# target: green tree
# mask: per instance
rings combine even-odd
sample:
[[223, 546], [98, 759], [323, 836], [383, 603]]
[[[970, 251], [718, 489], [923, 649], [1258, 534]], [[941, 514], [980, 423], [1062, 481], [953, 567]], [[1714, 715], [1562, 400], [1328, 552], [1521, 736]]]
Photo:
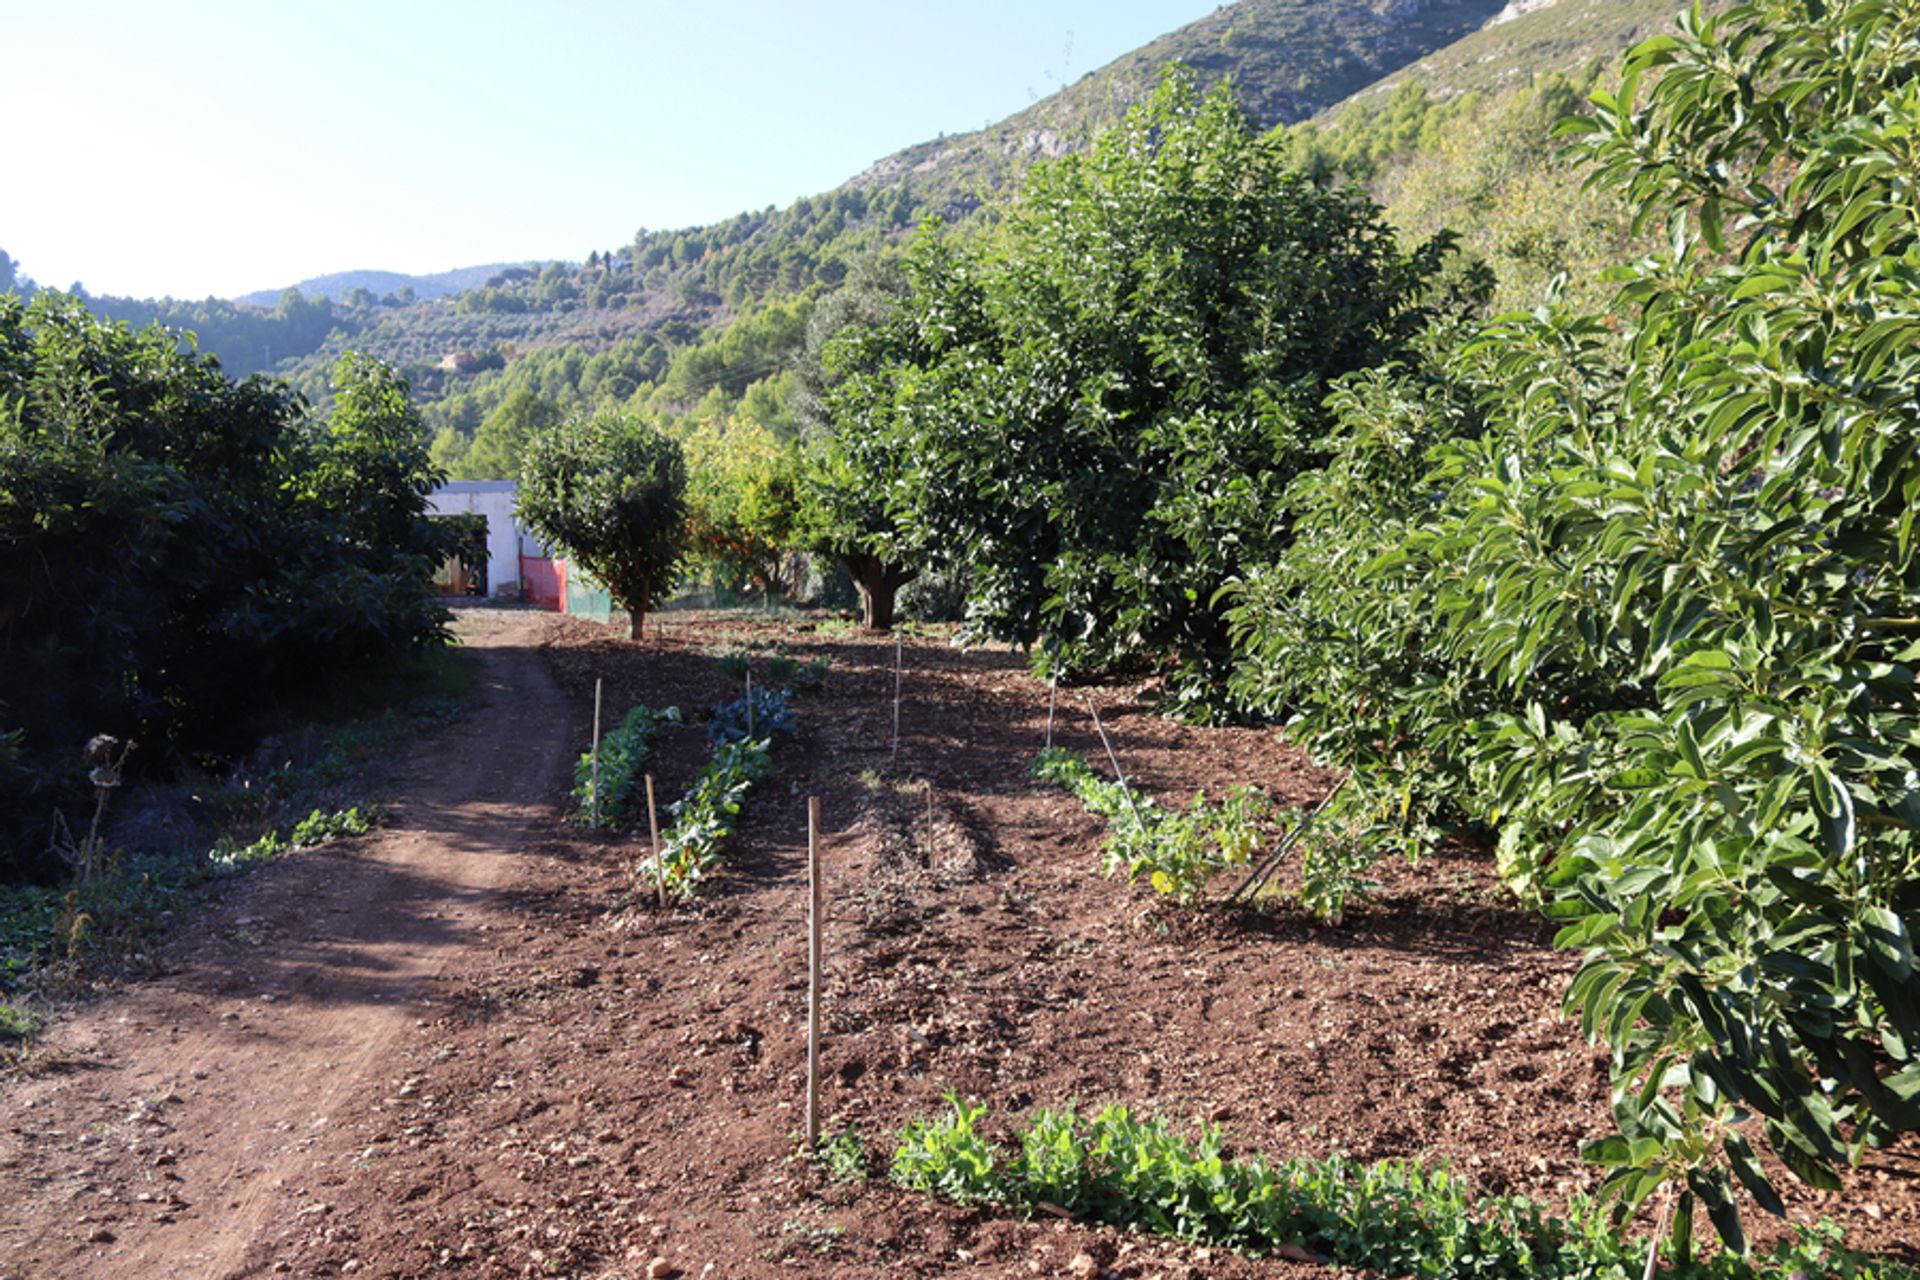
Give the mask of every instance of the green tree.
[[1393, 358], [1429, 320], [1420, 302], [1446, 251], [1445, 239], [1403, 255], [1374, 205], [1357, 191], [1323, 189], [1291, 164], [1283, 141], [1256, 130], [1225, 87], [1202, 97], [1187, 74], [1169, 73], [1153, 96], [1085, 152], [1035, 169], [993, 233], [976, 241], [926, 235], [908, 262], [909, 294], [896, 315], [843, 340], [843, 375], [828, 402], [842, 453], [857, 470], [868, 457], [901, 467], [896, 478], [874, 485], [906, 539], [962, 559], [972, 582], [968, 616], [977, 631], [1025, 642], [1051, 632], [1066, 663], [1088, 669], [1123, 662], [1177, 663], [1181, 686], [1203, 701], [1218, 696], [1232, 653], [1217, 591], [1242, 564], [1273, 555], [1289, 535], [1280, 499], [1292, 478], [1320, 462], [1329, 421], [1321, 404], [1336, 376]]
[[745, 420], [703, 423], [687, 435], [683, 443], [688, 461], [689, 550], [721, 584], [736, 590], [750, 586], [785, 596], [792, 587], [787, 565], [793, 551], [797, 520], [796, 450], [768, 428]]
[[470, 448], [459, 461], [458, 478], [479, 480], [510, 479], [519, 474], [521, 457], [528, 440], [537, 433], [551, 429], [561, 418], [558, 406], [525, 386], [510, 393], [483, 421], [473, 435]]
[[1667, 1184], [1678, 1188], [1674, 1249], [1685, 1256], [1696, 1207], [1743, 1248], [1735, 1188], [1775, 1213], [1783, 1201], [1755, 1153], [1763, 1141], [1796, 1178], [1837, 1189], [1840, 1169], [1920, 1125], [1920, 789], [1916, 521], [1920, 491], [1920, 322], [1911, 303], [1920, 254], [1920, 192], [1909, 176], [1920, 119], [1920, 10], [1868, 0], [1742, 3], [1636, 47], [1616, 93], [1595, 93], [1593, 116], [1570, 123], [1599, 187], [1666, 232], [1662, 250], [1618, 275], [1625, 332], [1562, 306], [1503, 317], [1453, 355], [1448, 378], [1349, 384], [1343, 455], [1294, 502], [1319, 540], [1242, 584], [1240, 621], [1253, 683], [1293, 712], [1302, 735], [1364, 777], [1498, 827], [1502, 869], [1564, 925], [1558, 943], [1584, 954], [1565, 1007], [1609, 1047], [1616, 1135], [1588, 1147], [1625, 1209]]
[[920, 355], [904, 303], [909, 284], [897, 258], [873, 255], [858, 262], [843, 288], [823, 301], [810, 320], [806, 349], [797, 366], [793, 408], [803, 427], [797, 518], [800, 540], [814, 550], [835, 556], [846, 565], [861, 599], [864, 627], [881, 633], [892, 630], [899, 590], [918, 577], [927, 554], [893, 517], [890, 495], [896, 493], [904, 468], [903, 447], [887, 416], [894, 401], [892, 376]]
[[518, 512], [531, 532], [566, 551], [570, 559], [602, 584], [631, 616], [631, 638], [640, 639], [646, 612], [676, 583], [687, 549], [686, 467], [680, 446], [636, 418], [608, 412], [562, 422], [530, 437], [523, 455], [519, 479]]

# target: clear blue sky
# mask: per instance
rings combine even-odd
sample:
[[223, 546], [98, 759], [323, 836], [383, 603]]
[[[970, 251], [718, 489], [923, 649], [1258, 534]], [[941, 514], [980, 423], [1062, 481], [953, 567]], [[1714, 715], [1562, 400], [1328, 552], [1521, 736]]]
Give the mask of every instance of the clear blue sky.
[[935, 136], [975, 129], [1217, 7], [1206, 0], [983, 0], [967, 4], [713, 0], [703, 3], [493, 0], [193, 1], [0, 0], [0, 118], [8, 122], [0, 244], [40, 284], [135, 296], [231, 296], [337, 270], [369, 268], [421, 273], [494, 261], [583, 256], [627, 243], [637, 229], [689, 226], [830, 189], [891, 151]]

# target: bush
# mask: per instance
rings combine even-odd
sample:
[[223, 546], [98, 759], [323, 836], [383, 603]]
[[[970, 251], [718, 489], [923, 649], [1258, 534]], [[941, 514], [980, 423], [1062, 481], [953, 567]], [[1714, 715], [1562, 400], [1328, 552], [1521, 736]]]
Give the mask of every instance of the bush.
[[1814, 1187], [1838, 1189], [1840, 1169], [1920, 1124], [1920, 984], [1912, 946], [1920, 915], [1920, 698], [1916, 698], [1920, 406], [1920, 325], [1910, 305], [1920, 246], [1920, 191], [1904, 175], [1919, 114], [1920, 15], [1865, 0], [1820, 5], [1743, 3], [1638, 46], [1616, 94], [1596, 93], [1592, 118], [1569, 123], [1601, 186], [1668, 231], [1664, 251], [1617, 274], [1624, 327], [1558, 306], [1503, 317], [1450, 354], [1348, 383], [1335, 404], [1346, 428], [1329, 467], [1295, 486], [1299, 534], [1285, 555], [1238, 584], [1243, 693], [1294, 718], [1301, 737], [1372, 785], [1410, 790], [1434, 812], [1495, 827], [1502, 873], [1564, 925], [1557, 943], [1585, 954], [1564, 1007], [1610, 1048], [1616, 1135], [1588, 1147], [1622, 1213], [1676, 1183], [1675, 1249], [1684, 1256], [1697, 1206], [1735, 1249], [1743, 1243], [1735, 1187], [1776, 1214], [1784, 1205], [1754, 1153], [1762, 1133], [1783, 1167]]
[[445, 615], [429, 585], [442, 540], [425, 517], [426, 497], [437, 478], [403, 381], [378, 363], [351, 357], [338, 365], [333, 416], [318, 422], [285, 386], [257, 378], [235, 384], [159, 328], [140, 332], [94, 318], [75, 300], [43, 293], [28, 306], [0, 296], [0, 712], [9, 738], [0, 760], [0, 880], [52, 876], [45, 823], [56, 806], [87, 799], [80, 748], [97, 733], [143, 744], [135, 768], [158, 770], [247, 747], [262, 730], [257, 714], [376, 659], [441, 640]]

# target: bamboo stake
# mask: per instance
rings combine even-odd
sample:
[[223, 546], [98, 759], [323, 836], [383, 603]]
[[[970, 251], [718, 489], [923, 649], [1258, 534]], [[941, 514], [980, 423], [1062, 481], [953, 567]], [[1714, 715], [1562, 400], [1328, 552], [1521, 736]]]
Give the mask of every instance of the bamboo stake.
[[903, 671], [903, 636], [896, 630], [896, 677], [894, 694], [892, 740], [890, 764], [897, 762], [900, 728], [900, 717]]
[[660, 847], [654, 786], [654, 777], [649, 773], [645, 778], [652, 853], [655, 865], [660, 907], [664, 909], [668, 904], [666, 874]]
[[1049, 702], [1046, 726], [1046, 749], [1051, 750], [1053, 743], [1053, 732], [1057, 705], [1058, 683], [1058, 660], [1057, 649], [1050, 662], [1049, 695]]
[[1669, 1217], [1673, 1206], [1673, 1193], [1672, 1184], [1668, 1184], [1666, 1195], [1658, 1224], [1650, 1241], [1648, 1257], [1642, 1280], [1653, 1280], [1656, 1275], [1661, 1240], [1666, 1231]]
[[1126, 779], [1102, 724], [1097, 708], [1089, 692], [1086, 696], [1086, 703], [1091, 714], [1096, 728], [1120, 784], [1129, 809], [1133, 816], [1138, 830], [1144, 835], [1146, 828], [1135, 803], [1132, 790]]
[[591, 780], [592, 814], [593, 826], [599, 826], [601, 819], [601, 802], [600, 775], [598, 754], [601, 734], [602, 678], [596, 678], [593, 719]]
[[819, 844], [820, 806], [818, 797], [808, 797], [808, 869], [809, 873], [808, 958], [809, 967], [807, 1049], [806, 1139], [809, 1155], [817, 1151], [820, 1138], [820, 1018], [822, 975], [823, 890]]

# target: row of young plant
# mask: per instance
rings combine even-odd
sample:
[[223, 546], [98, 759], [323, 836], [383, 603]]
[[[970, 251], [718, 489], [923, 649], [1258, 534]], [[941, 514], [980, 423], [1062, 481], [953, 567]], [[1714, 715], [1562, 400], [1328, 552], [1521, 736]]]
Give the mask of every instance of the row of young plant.
[[[1200, 1244], [1422, 1278], [1637, 1280], [1646, 1266], [1648, 1245], [1623, 1239], [1600, 1203], [1577, 1196], [1563, 1217], [1522, 1196], [1487, 1196], [1446, 1166], [1401, 1159], [1365, 1164], [1342, 1157], [1269, 1161], [1263, 1155], [1231, 1156], [1217, 1128], [1201, 1124], [1191, 1139], [1161, 1120], [1113, 1104], [1086, 1118], [1073, 1111], [1039, 1111], [1013, 1131], [1009, 1147], [982, 1133], [987, 1108], [950, 1096], [947, 1112], [906, 1124], [891, 1162], [890, 1178], [901, 1187], [967, 1204], [994, 1204], [1022, 1214], [1061, 1214]], [[1873, 1280], [1913, 1280], [1917, 1273], [1899, 1264], [1864, 1259], [1843, 1249], [1832, 1224], [1824, 1223], [1754, 1260], [1728, 1250], [1665, 1272], [1673, 1276], [1736, 1280], [1815, 1275]], [[850, 1132], [822, 1143], [822, 1161], [840, 1176], [865, 1176], [865, 1159], [856, 1135]]]
[[1738, 4], [1636, 48], [1617, 94], [1595, 94], [1593, 115], [1566, 125], [1596, 184], [1668, 231], [1665, 251], [1619, 272], [1618, 317], [1586, 316], [1549, 303], [1342, 384], [1327, 464], [1301, 475], [1286, 495], [1294, 536], [1286, 551], [1230, 588], [1242, 698], [1281, 716], [1361, 794], [1405, 791], [1434, 818], [1492, 829], [1506, 880], [1564, 924], [1558, 944], [1585, 952], [1565, 1007], [1610, 1048], [1616, 1135], [1586, 1151], [1611, 1169], [1604, 1191], [1630, 1208], [1664, 1186], [1677, 1189], [1676, 1245], [1702, 1206], [1732, 1246], [1743, 1240], [1734, 1188], [1776, 1213], [1782, 1200], [1755, 1154], [1762, 1140], [1802, 1182], [1838, 1189], [1840, 1170], [1920, 1125], [1920, 986], [1912, 941], [1920, 919], [1920, 572], [1914, 537], [1920, 488], [1920, 202], [1911, 142], [1920, 131], [1920, 9], [1874, 0]]
[[[1036, 757], [1030, 769], [1035, 778], [1067, 789], [1112, 826], [1103, 848], [1103, 869], [1108, 875], [1125, 871], [1129, 884], [1147, 880], [1155, 891], [1186, 907], [1201, 905], [1216, 874], [1254, 865], [1239, 890], [1259, 891], [1272, 877], [1275, 863], [1291, 849], [1301, 865], [1297, 900], [1319, 919], [1338, 925], [1350, 903], [1364, 901], [1377, 885], [1367, 875], [1385, 846], [1397, 843], [1416, 859], [1427, 833], [1383, 820], [1362, 804], [1338, 805], [1345, 789], [1325, 811], [1305, 812], [1278, 806], [1257, 787], [1233, 787], [1222, 801], [1208, 801], [1203, 791], [1184, 809], [1169, 809], [1120, 780], [1104, 780], [1084, 758], [1063, 748], [1049, 748]], [[1278, 824], [1289, 830], [1280, 847], [1259, 858], [1264, 828]]]
[[589, 828], [613, 829], [621, 824], [628, 797], [647, 757], [652, 737], [661, 725], [681, 723], [678, 707], [656, 710], [637, 704], [626, 713], [619, 725], [601, 739], [596, 752], [583, 753], [576, 762], [571, 795], [575, 804], [574, 822]]
[[1106, 819], [1113, 829], [1103, 846], [1103, 870], [1110, 875], [1124, 871], [1130, 884], [1146, 879], [1157, 892], [1188, 906], [1199, 901], [1212, 877], [1221, 870], [1247, 865], [1260, 843], [1259, 822], [1271, 813], [1274, 805], [1257, 787], [1234, 787], [1222, 802], [1209, 802], [1201, 792], [1186, 809], [1170, 810], [1121, 781], [1105, 781], [1080, 755], [1056, 746], [1043, 751], [1031, 764], [1032, 776], [1070, 791], [1091, 811]]
[[794, 732], [789, 691], [755, 687], [741, 698], [714, 707], [708, 730], [713, 755], [684, 797], [669, 807], [671, 825], [662, 838], [657, 864], [642, 867], [642, 879], [663, 883], [668, 892], [684, 900], [695, 896], [705, 875], [720, 861], [725, 841], [731, 836], [748, 793], [757, 782], [772, 772], [771, 743], [774, 732]]

